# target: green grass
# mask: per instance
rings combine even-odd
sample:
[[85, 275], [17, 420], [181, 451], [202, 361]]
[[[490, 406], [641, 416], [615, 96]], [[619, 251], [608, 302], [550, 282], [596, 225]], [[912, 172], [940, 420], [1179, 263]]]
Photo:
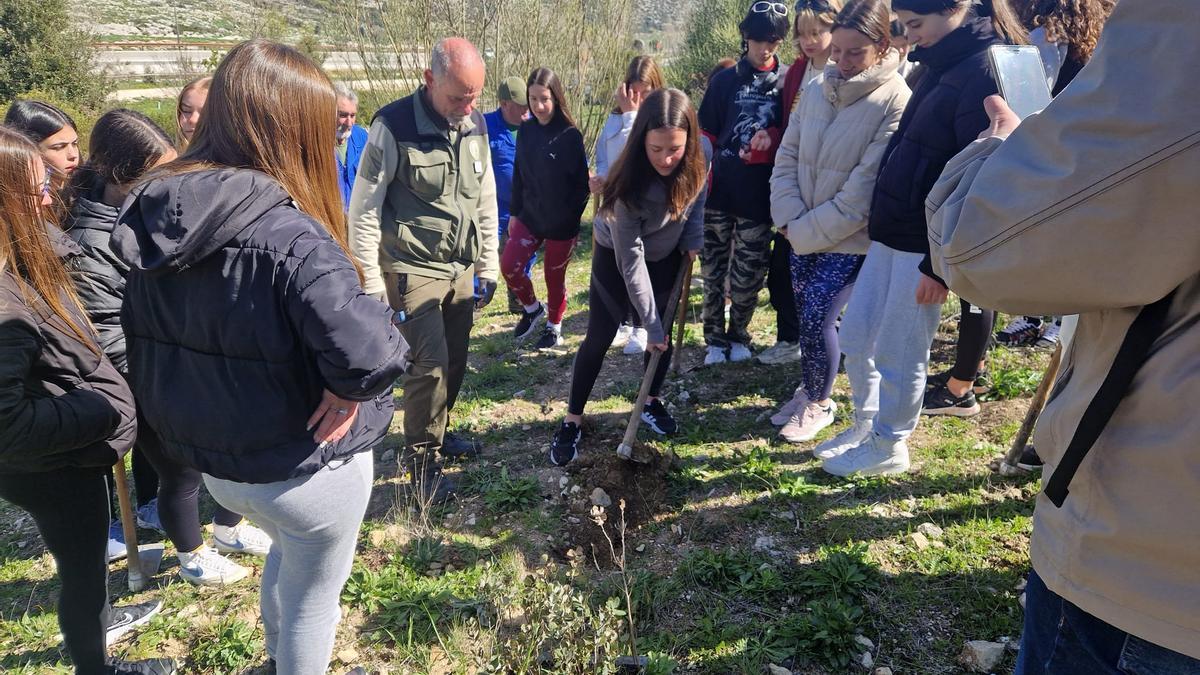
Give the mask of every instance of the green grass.
[[[703, 358], [698, 324], [691, 324], [680, 377], [669, 377], [664, 393], [682, 427], [678, 438], [663, 441], [642, 433], [640, 442], [677, 456], [642, 525], [625, 532], [629, 607], [621, 574], [605, 556], [597, 567], [579, 533], [589, 517], [590, 476], [548, 467], [543, 450], [564, 410], [572, 358], [586, 324], [587, 236], [569, 274], [566, 349], [560, 354], [528, 354], [509, 337], [516, 318], [505, 313], [503, 295], [479, 317], [473, 338], [471, 364], [451, 426], [485, 441], [484, 456], [449, 468], [462, 498], [425, 519], [407, 509], [406, 478], [392, 462], [376, 464], [376, 490], [351, 578], [343, 593], [344, 619], [339, 626], [333, 673], [358, 665], [387, 668], [390, 673], [464, 672], [491, 667], [536, 673], [538, 661], [553, 660], [545, 672], [611, 673], [612, 658], [629, 652], [626, 614], [633, 611], [640, 653], [651, 652], [654, 673], [761, 673], [770, 662], [804, 673], [850, 673], [862, 650], [857, 634], [874, 641], [873, 660], [898, 672], [952, 673], [963, 641], [1018, 636], [1022, 617], [1014, 587], [1025, 576], [1036, 478], [999, 478], [986, 465], [1009, 444], [1048, 355], [1034, 351], [997, 350], [988, 358], [998, 392], [978, 419], [924, 419], [911, 441], [915, 468], [906, 476], [846, 481], [824, 474], [804, 447], [780, 443], [765, 417], [792, 391], [799, 368], [734, 364], [718, 369], [692, 368]], [[116, 603], [162, 597], [165, 612], [111, 652], [131, 658], [167, 653], [183, 660], [184, 672], [255, 672], [265, 661], [256, 579], [228, 589], [199, 590], [177, 580], [171, 546], [155, 587], [137, 595], [127, 594], [122, 562], [112, 567], [111, 590]], [[0, 502], [0, 671], [18, 673], [71, 672], [56, 636], [57, 580], [27, 516]], [[585, 453], [610, 453], [620, 439], [640, 377], [640, 360], [611, 351], [591, 398]], [[772, 343], [773, 321], [764, 293], [752, 329], [756, 349]], [[839, 420], [821, 439], [850, 424], [849, 390], [841, 375], [835, 385]], [[909, 536], [925, 521], [944, 529], [936, 544], [920, 551]], [[393, 449], [403, 442], [394, 433], [383, 445]], [[698, 310], [699, 292], [692, 290], [693, 316]]]

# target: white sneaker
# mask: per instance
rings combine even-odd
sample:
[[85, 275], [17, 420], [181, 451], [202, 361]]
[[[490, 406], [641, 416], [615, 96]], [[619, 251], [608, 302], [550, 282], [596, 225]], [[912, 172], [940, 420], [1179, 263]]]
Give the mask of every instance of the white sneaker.
[[808, 404], [806, 393], [805, 394], [803, 387], [797, 389], [792, 398], [783, 404], [778, 411], [771, 416], [770, 421], [773, 426], [785, 426], [794, 414]]
[[816, 459], [824, 461], [838, 456], [861, 443], [871, 435], [873, 428], [873, 419], [857, 419], [852, 425], [818, 446], [813, 450], [813, 454]]
[[724, 363], [728, 361], [726, 353], [724, 348], [717, 346], [709, 346], [707, 349], [704, 361], [704, 365], [712, 365]]
[[1043, 328], [1040, 335], [1034, 343], [1034, 346], [1039, 348], [1052, 349], [1058, 345], [1061, 329], [1061, 325], [1054, 321], [1050, 321], [1043, 324]]
[[127, 554], [127, 550], [121, 521], [115, 520], [110, 523], [106, 552], [108, 563], [125, 558]]
[[801, 349], [799, 343], [795, 343], [783, 341], [779, 341], [755, 357], [755, 360], [762, 364], [773, 365], [788, 363], [800, 360], [801, 356]]
[[816, 402], [809, 402], [801, 409], [797, 410], [781, 430], [779, 435], [785, 440], [792, 443], [800, 443], [812, 440], [819, 432], [833, 423], [835, 417], [836, 403], [831, 402], [827, 408]]
[[273, 542], [267, 533], [244, 519], [237, 526], [229, 527], [214, 523], [213, 528], [214, 534], [213, 538], [217, 551], [226, 554], [240, 553], [265, 557], [269, 552]]
[[245, 579], [250, 573], [250, 569], [237, 564], [222, 555], [212, 548], [204, 547], [193, 553], [181, 552], [177, 554], [180, 563], [179, 576], [193, 585], [202, 586], [226, 586]]
[[612, 343], [612, 347], [619, 347], [624, 345], [628, 342], [633, 330], [633, 326], [623, 323], [619, 327]]
[[633, 328], [622, 352], [627, 355], [638, 355], [644, 353], [646, 349], [648, 337], [647, 332], [644, 328]]
[[729, 360], [731, 362], [741, 362], [751, 359], [753, 355], [747, 345], [740, 343], [731, 343], [730, 347]]
[[845, 477], [854, 475], [871, 476], [905, 473], [910, 467], [909, 454], [906, 442], [902, 440], [892, 442], [884, 441], [872, 434], [858, 445], [831, 459], [823, 461], [823, 470], [833, 475]]

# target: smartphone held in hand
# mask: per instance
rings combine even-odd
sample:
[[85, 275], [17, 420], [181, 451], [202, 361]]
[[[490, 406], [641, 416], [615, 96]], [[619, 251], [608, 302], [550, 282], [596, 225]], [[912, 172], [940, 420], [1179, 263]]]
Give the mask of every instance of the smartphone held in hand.
[[1022, 119], [1033, 113], [1038, 112], [1050, 103], [1051, 95], [1043, 63], [1037, 47], [1028, 45], [994, 45], [988, 48], [989, 59], [1001, 95], [1012, 110]]

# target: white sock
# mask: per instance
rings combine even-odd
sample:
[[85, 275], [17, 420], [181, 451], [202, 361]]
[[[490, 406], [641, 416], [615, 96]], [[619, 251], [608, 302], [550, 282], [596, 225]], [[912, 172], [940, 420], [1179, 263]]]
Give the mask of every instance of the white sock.
[[227, 526], [214, 522], [213, 525], [213, 530], [214, 536], [224, 541], [229, 541], [235, 537], [231, 536], [236, 527], [241, 524], [241, 520], [236, 526]]
[[524, 305], [525, 312], [531, 314], [537, 311], [541, 307], [540, 303], [536, 302], [529, 305]]
[[547, 322], [547, 327], [555, 333], [557, 334], [561, 334], [561, 322], [557, 324]]

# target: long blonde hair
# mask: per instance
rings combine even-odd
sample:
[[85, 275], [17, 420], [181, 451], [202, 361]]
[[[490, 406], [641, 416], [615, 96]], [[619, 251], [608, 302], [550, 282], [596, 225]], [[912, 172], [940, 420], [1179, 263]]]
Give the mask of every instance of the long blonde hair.
[[[49, 321], [54, 316], [61, 320], [82, 344], [96, 354], [100, 353], [86, 320], [65, 266], [52, 250], [47, 229], [55, 217], [52, 209], [40, 209], [42, 194], [33, 189], [33, 168], [40, 155], [38, 149], [26, 136], [6, 126], [0, 125], [0, 274], [10, 270], [22, 283], [18, 284], [26, 305]], [[47, 308], [51, 315], [44, 315]]]
[[188, 149], [177, 160], [165, 166], [158, 176], [222, 167], [249, 168], [263, 172], [278, 181], [302, 211], [320, 222], [352, 261], [336, 168], [335, 143], [336, 95], [331, 80], [315, 63], [292, 47], [262, 39], [241, 42], [226, 55], [215, 72], [204, 111], [204, 122], [199, 126]]

